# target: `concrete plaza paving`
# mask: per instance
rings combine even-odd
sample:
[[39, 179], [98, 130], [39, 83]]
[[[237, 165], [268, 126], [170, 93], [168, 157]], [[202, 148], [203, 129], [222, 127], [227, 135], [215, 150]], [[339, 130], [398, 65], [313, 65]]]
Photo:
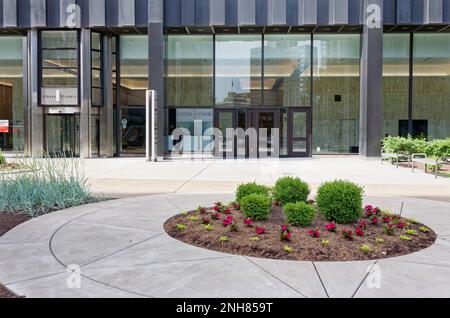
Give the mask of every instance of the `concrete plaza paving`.
[[[425, 250], [406, 256], [378, 261], [337, 263], [297, 262], [262, 259], [225, 254], [194, 247], [172, 239], [163, 230], [163, 223], [175, 214], [217, 201], [227, 201], [233, 199], [231, 194], [191, 194], [170, 193], [161, 195], [127, 198], [73, 208], [34, 219], [19, 226], [0, 238], [0, 282], [18, 294], [30, 297], [289, 297], [297, 298], [308, 297], [450, 297], [450, 203], [411, 198], [366, 196], [366, 202], [398, 212], [403, 202], [403, 212], [405, 216], [417, 218], [434, 229], [439, 235], [436, 244]], [[74, 274], [66, 269], [71, 265], [76, 265], [80, 268], [81, 288], [68, 288], [68, 281], [73, 283]], [[367, 275], [370, 270], [375, 270], [374, 274]], [[223, 175], [227, 173], [216, 171]]]
[[414, 173], [408, 168], [397, 168], [389, 164], [381, 165], [380, 160], [366, 160], [355, 157], [343, 156], [345, 157], [318, 157], [311, 159], [284, 159], [276, 161], [266, 160], [241, 160], [169, 161], [154, 163], [148, 163], [142, 158], [100, 159], [85, 160], [85, 172], [95, 192], [115, 197], [123, 197], [170, 193], [184, 194], [193, 193], [223, 193], [230, 194], [234, 192], [236, 184], [247, 181], [255, 181], [265, 184], [272, 185], [277, 178], [288, 175], [297, 176], [310, 183], [314, 191], [322, 182], [337, 179], [347, 179], [365, 186], [367, 195], [378, 196], [394, 196], [411, 197], [450, 201], [450, 179], [446, 178], [436, 179], [431, 175], [418, 170]]
[[[84, 160], [85, 173], [95, 193], [122, 199], [73, 208], [44, 216], [25, 223], [0, 238], [0, 282], [18, 294], [30, 297], [416, 297], [450, 297], [450, 179], [436, 178], [423, 172], [381, 164], [376, 160], [365, 160], [355, 157], [326, 157], [310, 159], [289, 159], [277, 161], [257, 160], [220, 161], [216, 160], [148, 163], [138, 158]], [[421, 252], [406, 256], [374, 262], [324, 263], [280, 261], [230, 255], [201, 249], [176, 241], [163, 232], [163, 223], [172, 216], [200, 205], [209, 205], [213, 202], [231, 200], [238, 183], [252, 181], [270, 185], [279, 177], [288, 175], [300, 177], [312, 185], [313, 191], [324, 181], [336, 179], [347, 179], [365, 186], [368, 202], [399, 212], [403, 202], [405, 215], [417, 218], [432, 227], [440, 236], [435, 245]], [[66, 269], [71, 265], [79, 266], [81, 273], [81, 289], [68, 288], [67, 282], [74, 274]], [[370, 288], [374, 276], [367, 274], [372, 269], [381, 274], [381, 288]]]

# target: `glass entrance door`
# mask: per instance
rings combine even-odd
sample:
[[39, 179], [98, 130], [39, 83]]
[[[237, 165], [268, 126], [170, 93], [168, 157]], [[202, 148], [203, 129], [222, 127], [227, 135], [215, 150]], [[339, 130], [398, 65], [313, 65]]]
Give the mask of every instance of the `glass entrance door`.
[[294, 109], [289, 109], [289, 157], [311, 157], [311, 134], [312, 120], [311, 113], [310, 109], [296, 108]]
[[54, 157], [72, 157], [79, 156], [80, 152], [80, 144], [79, 115], [46, 115], [46, 150], [49, 156]]
[[121, 155], [145, 155], [146, 149], [146, 120], [145, 118], [146, 114], [145, 107], [121, 107], [121, 118], [120, 122], [122, 135], [122, 144]]
[[215, 111], [214, 122], [215, 120], [214, 126], [222, 132], [222, 139], [215, 139], [215, 145], [216, 149], [219, 149], [219, 157], [228, 158], [235, 158], [236, 154], [236, 145], [234, 141], [234, 136], [229, 138], [228, 139], [227, 132], [228, 129], [236, 129], [237, 125], [237, 113], [235, 109], [218, 109]]
[[249, 141], [249, 157], [275, 157], [279, 156], [280, 146], [280, 134], [279, 130], [280, 124], [280, 111], [271, 109], [263, 110], [250, 110], [250, 127], [256, 129], [257, 137], [257, 145], [255, 150], [255, 144]]

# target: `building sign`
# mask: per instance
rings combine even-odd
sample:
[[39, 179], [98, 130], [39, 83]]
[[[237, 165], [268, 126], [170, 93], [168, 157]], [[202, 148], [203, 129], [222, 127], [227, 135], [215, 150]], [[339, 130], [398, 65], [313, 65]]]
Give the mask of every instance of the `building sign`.
[[41, 87], [41, 105], [46, 106], [71, 106], [78, 105], [78, 88], [74, 87], [64, 87], [60, 88], [56, 87], [55, 88], [49, 87]]
[[9, 120], [0, 120], [0, 133], [9, 133]]
[[211, 109], [199, 110], [201, 109], [177, 109], [177, 116], [176, 118], [177, 122], [185, 122], [183, 123], [198, 121], [208, 122], [212, 122], [213, 121], [213, 117], [214, 111]]

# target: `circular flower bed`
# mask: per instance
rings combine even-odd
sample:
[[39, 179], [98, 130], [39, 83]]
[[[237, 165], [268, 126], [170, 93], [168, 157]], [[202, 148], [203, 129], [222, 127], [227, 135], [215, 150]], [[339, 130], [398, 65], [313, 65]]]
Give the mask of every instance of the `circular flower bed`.
[[[320, 210], [320, 202], [316, 203], [312, 201], [306, 202], [289, 203], [283, 207], [275, 201], [269, 209], [265, 218], [266, 204], [260, 194], [250, 195], [242, 200], [243, 205], [235, 202], [226, 205], [219, 202], [211, 208], [200, 207], [194, 211], [186, 212], [169, 219], [164, 226], [167, 233], [174, 238], [189, 244], [220, 252], [264, 258], [303, 261], [348, 261], [380, 259], [404, 255], [416, 252], [431, 246], [436, 240], [436, 234], [428, 227], [413, 219], [408, 219], [373, 206], [361, 207], [353, 222], [338, 224]], [[323, 191], [331, 185], [326, 184]], [[346, 183], [345, 188], [352, 186]], [[340, 218], [335, 212], [334, 217]], [[258, 217], [252, 219], [249, 215]], [[252, 209], [259, 213], [252, 213]], [[344, 215], [348, 217], [348, 210]], [[294, 225], [289, 225], [288, 220]], [[338, 202], [339, 198], [332, 202]]]

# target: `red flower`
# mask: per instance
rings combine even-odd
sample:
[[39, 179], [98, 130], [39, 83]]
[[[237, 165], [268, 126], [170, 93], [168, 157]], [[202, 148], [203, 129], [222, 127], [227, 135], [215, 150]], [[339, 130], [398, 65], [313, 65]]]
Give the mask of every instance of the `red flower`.
[[366, 222], [362, 221], [358, 223], [358, 227], [363, 230], [364, 230], [366, 229], [368, 224]]
[[253, 223], [253, 220], [249, 218], [247, 218], [244, 222], [244, 224], [248, 227], [252, 227]]
[[207, 225], [210, 224], [210, 220], [206, 217], [203, 217], [202, 219], [202, 223], [203, 225]]
[[372, 218], [371, 223], [374, 225], [378, 225], [379, 220], [377, 219], [379, 218], [376, 217]]
[[231, 214], [231, 209], [230, 208], [226, 208], [224, 211], [224, 214], [229, 215]]
[[361, 228], [357, 228], [355, 232], [356, 234], [356, 235], [360, 236], [364, 236], [365, 234]]
[[384, 216], [383, 219], [383, 223], [390, 223], [391, 222], [391, 218], [388, 216]]
[[221, 218], [221, 214], [219, 213], [213, 213], [211, 216], [212, 219], [215, 220], [220, 220]]
[[397, 228], [402, 229], [404, 229], [407, 225], [408, 224], [401, 223], [397, 223]]
[[201, 214], [205, 214], [206, 213], [206, 209], [203, 207], [198, 207], [197, 211]]
[[372, 205], [368, 205], [363, 209], [367, 212], [372, 212], [374, 208], [373, 207]]
[[241, 207], [240, 204], [236, 203], [234, 203], [233, 206], [236, 211], [240, 210]]
[[265, 228], [261, 227], [256, 227], [256, 233], [259, 235], [265, 234]]
[[336, 225], [333, 221], [333, 223], [330, 223], [326, 225], [326, 230], [330, 232], [336, 232]]
[[225, 228], [226, 227], [233, 224], [233, 218], [230, 216], [229, 216], [224, 220], [223, 224]]
[[346, 239], [353, 240], [353, 233], [352, 231], [347, 229], [343, 229], [342, 232], [343, 235]]
[[379, 216], [381, 215], [381, 209], [380, 209], [377, 207], [375, 207], [372, 212], [373, 212], [374, 215]]
[[314, 229], [316, 230], [311, 230], [308, 232], [310, 237], [315, 238], [319, 238], [321, 235], [318, 229]]
[[288, 241], [290, 240], [292, 235], [291, 234], [291, 229], [286, 225], [282, 225], [280, 231], [280, 240], [283, 241]]

